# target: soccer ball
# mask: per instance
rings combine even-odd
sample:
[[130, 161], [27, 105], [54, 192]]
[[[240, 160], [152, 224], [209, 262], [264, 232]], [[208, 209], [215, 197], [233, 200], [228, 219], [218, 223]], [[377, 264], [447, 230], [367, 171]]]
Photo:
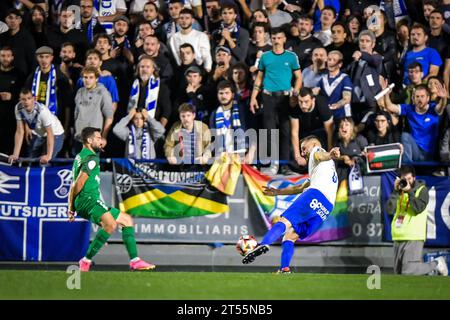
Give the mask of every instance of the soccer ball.
[[237, 242], [236, 247], [236, 248], [240, 255], [244, 256], [250, 251], [257, 247], [258, 243], [254, 236], [246, 235], [242, 235]]

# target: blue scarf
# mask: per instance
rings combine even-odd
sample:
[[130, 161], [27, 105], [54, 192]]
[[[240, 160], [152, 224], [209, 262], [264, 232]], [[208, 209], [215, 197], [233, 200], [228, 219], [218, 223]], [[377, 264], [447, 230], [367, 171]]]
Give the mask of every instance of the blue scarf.
[[[87, 38], [89, 43], [92, 44], [94, 37], [94, 29], [98, 22], [97, 17], [93, 16], [92, 17], [90, 21], [87, 25]], [[81, 19], [76, 25], [75, 29], [83, 30], [82, 29], [82, 24]]]
[[221, 30], [226, 29], [230, 32], [231, 36], [231, 38], [237, 41], [239, 37], [240, 26], [239, 25], [237, 22], [233, 25], [235, 26], [226, 26], [222, 21], [221, 24]]
[[[155, 115], [160, 85], [160, 79], [153, 76], [152, 75], [148, 82], [146, 95], [145, 98], [145, 105], [150, 117], [154, 119]], [[139, 79], [135, 79], [131, 88], [129, 104], [132, 106], [128, 109], [137, 108], [138, 106], [140, 86], [140, 82]]]
[[94, 29], [97, 23], [97, 19], [94, 15], [87, 26], [87, 37], [90, 44], [94, 43], [93, 42], [94, 36]]
[[[47, 88], [45, 105], [52, 113], [56, 115], [58, 110], [57, 102], [56, 87], [56, 69], [52, 63], [47, 82]], [[32, 88], [32, 93], [34, 97], [38, 97], [40, 81], [41, 76], [41, 72], [40, 67], [37, 67], [33, 77]]]
[[[219, 106], [216, 112], [215, 118], [215, 122], [218, 135], [223, 137], [222, 139], [223, 143], [222, 147], [226, 150], [226, 146], [227, 144], [226, 140], [226, 136], [228, 129], [233, 129], [235, 132], [242, 129], [241, 126], [240, 114], [238, 105], [235, 101], [231, 110], [231, 116], [229, 119], [225, 119], [223, 107]], [[244, 140], [243, 139], [243, 135], [238, 134], [236, 144], [233, 140], [234, 146], [234, 150], [241, 150], [245, 148]]]
[[[131, 48], [130, 43], [127, 36], [125, 34], [124, 47], [124, 48], [129, 49]], [[113, 43], [112, 48], [113, 49], [117, 48], [119, 45], [115, 39], [114, 39]]]
[[[140, 147], [141, 153], [141, 159], [145, 159], [149, 160], [151, 158], [150, 155], [150, 148], [149, 144], [150, 140], [150, 137], [147, 126], [144, 123], [144, 127], [142, 129], [142, 134], [141, 149]], [[136, 139], [136, 129], [135, 127], [132, 123], [129, 127], [128, 151], [128, 157], [131, 158], [135, 159], [137, 158], [136, 147], [137, 146]]]

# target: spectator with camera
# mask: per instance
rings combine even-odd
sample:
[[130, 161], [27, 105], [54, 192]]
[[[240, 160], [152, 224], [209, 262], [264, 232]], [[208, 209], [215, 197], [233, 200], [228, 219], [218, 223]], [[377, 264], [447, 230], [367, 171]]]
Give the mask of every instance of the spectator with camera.
[[444, 258], [440, 257], [433, 261], [426, 263], [423, 262], [423, 248], [426, 238], [427, 216], [427, 207], [429, 200], [428, 190], [423, 181], [417, 180], [414, 168], [409, 166], [402, 166], [399, 171], [400, 178], [396, 178], [394, 185], [394, 189], [387, 203], [387, 213], [394, 216], [391, 225], [392, 240], [394, 241], [394, 271], [396, 274], [417, 275], [423, 275], [439, 273], [441, 275], [448, 275], [448, 269]]

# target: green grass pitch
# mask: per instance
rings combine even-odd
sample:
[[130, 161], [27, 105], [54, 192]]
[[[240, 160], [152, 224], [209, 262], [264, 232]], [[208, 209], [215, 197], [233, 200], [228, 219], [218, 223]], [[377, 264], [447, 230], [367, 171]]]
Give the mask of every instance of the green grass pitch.
[[450, 277], [440, 277], [381, 275], [381, 289], [368, 290], [367, 285], [368, 274], [353, 275], [347, 274], [321, 274], [301, 273], [286, 275], [280, 275], [268, 273], [181, 272], [93, 272], [81, 274], [81, 290], [69, 290], [66, 285], [69, 274], [62, 271], [11, 271], [1, 270], [0, 275], [0, 299], [171, 299], [175, 300], [214, 299], [268, 299], [272, 300], [281, 299], [425, 299], [450, 299]]

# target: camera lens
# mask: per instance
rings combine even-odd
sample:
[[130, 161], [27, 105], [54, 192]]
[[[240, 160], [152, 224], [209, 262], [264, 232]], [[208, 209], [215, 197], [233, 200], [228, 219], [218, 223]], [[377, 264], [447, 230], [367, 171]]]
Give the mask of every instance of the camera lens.
[[400, 188], [402, 188], [402, 189], [406, 187], [408, 184], [407, 180], [405, 179], [401, 179], [399, 183]]

